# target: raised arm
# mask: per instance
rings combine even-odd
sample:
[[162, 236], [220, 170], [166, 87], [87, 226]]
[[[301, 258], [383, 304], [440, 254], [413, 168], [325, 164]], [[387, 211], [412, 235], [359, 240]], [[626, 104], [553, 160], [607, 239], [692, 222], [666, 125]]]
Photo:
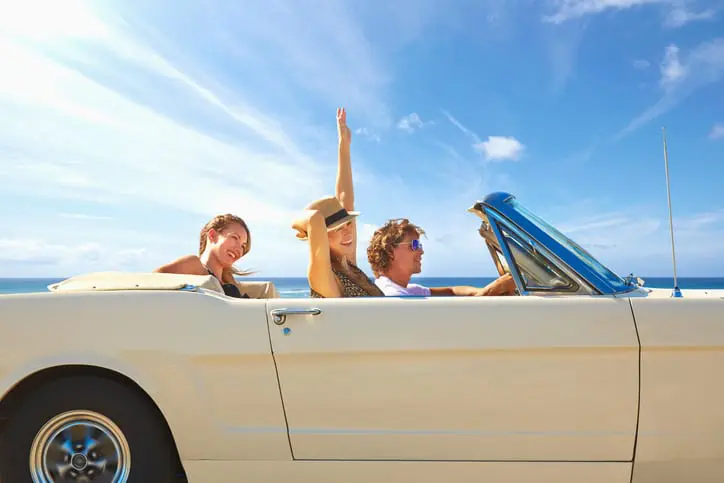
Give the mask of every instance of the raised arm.
[[310, 250], [308, 269], [308, 280], [311, 288], [326, 298], [333, 298], [342, 296], [331, 266], [329, 242], [323, 215], [317, 210], [307, 210], [305, 214], [293, 223], [292, 227], [299, 231], [298, 236], [302, 237], [307, 236]]
[[[338, 142], [338, 165], [335, 191], [335, 195], [342, 205], [348, 211], [355, 211], [353, 180], [351, 162], [351, 132], [346, 122], [346, 110], [338, 107], [337, 112]], [[357, 265], [357, 229], [356, 220], [352, 220], [353, 247], [352, 262]]]
[[354, 194], [352, 173], [350, 148], [351, 144], [351, 132], [346, 123], [346, 112], [344, 108], [338, 108], [337, 113], [338, 141], [338, 168], [336, 182], [336, 196], [347, 211], [354, 211]]

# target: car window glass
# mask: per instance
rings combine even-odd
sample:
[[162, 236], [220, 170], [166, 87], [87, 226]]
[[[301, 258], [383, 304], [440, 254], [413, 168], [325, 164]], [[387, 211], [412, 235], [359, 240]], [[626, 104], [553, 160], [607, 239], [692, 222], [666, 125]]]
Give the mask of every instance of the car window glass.
[[510, 231], [501, 224], [500, 228], [505, 242], [511, 254], [516, 267], [520, 274], [526, 291], [577, 291], [577, 284], [557, 267], [546, 257], [528, 243]]

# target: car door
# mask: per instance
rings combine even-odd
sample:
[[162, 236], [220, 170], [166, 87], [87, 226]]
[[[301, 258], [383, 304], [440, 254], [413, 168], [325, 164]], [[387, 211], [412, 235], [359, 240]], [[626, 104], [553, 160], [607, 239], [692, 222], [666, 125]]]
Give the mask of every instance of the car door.
[[[265, 300], [233, 298], [218, 294], [202, 294], [171, 304], [177, 317], [166, 331], [160, 331], [176, 343], [177, 357], [167, 356], [168, 367], [160, 366], [156, 368], [159, 380], [164, 382], [168, 393], [184, 400], [183, 404], [172, 406], [186, 410], [175, 416], [186, 431], [184, 441], [187, 458], [197, 460], [282, 460], [291, 458], [274, 362], [270, 349]], [[158, 320], [171, 317], [167, 310], [154, 316], [147, 314], [149, 320]]]
[[630, 307], [625, 299], [587, 297], [473, 297], [305, 299], [275, 299], [269, 301], [269, 328], [294, 459], [320, 460], [631, 461], [636, 427], [638, 396], [638, 344]]

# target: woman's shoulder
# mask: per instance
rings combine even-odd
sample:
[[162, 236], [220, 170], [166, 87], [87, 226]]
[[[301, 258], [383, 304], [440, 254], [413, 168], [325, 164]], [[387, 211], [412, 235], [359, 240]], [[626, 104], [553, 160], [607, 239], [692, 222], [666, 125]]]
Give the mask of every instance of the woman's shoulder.
[[204, 275], [208, 273], [200, 259], [197, 255], [190, 254], [188, 255], [182, 256], [174, 260], [155, 269], [154, 272], [161, 273], [172, 273], [187, 274]]

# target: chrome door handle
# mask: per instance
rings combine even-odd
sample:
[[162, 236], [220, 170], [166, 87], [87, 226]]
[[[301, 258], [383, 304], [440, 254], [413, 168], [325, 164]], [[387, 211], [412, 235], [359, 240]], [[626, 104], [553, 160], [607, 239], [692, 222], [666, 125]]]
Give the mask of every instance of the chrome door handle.
[[274, 323], [278, 325], [282, 325], [285, 323], [287, 315], [317, 315], [321, 314], [321, 310], [319, 308], [313, 307], [311, 308], [285, 308], [273, 309], [271, 313]]

